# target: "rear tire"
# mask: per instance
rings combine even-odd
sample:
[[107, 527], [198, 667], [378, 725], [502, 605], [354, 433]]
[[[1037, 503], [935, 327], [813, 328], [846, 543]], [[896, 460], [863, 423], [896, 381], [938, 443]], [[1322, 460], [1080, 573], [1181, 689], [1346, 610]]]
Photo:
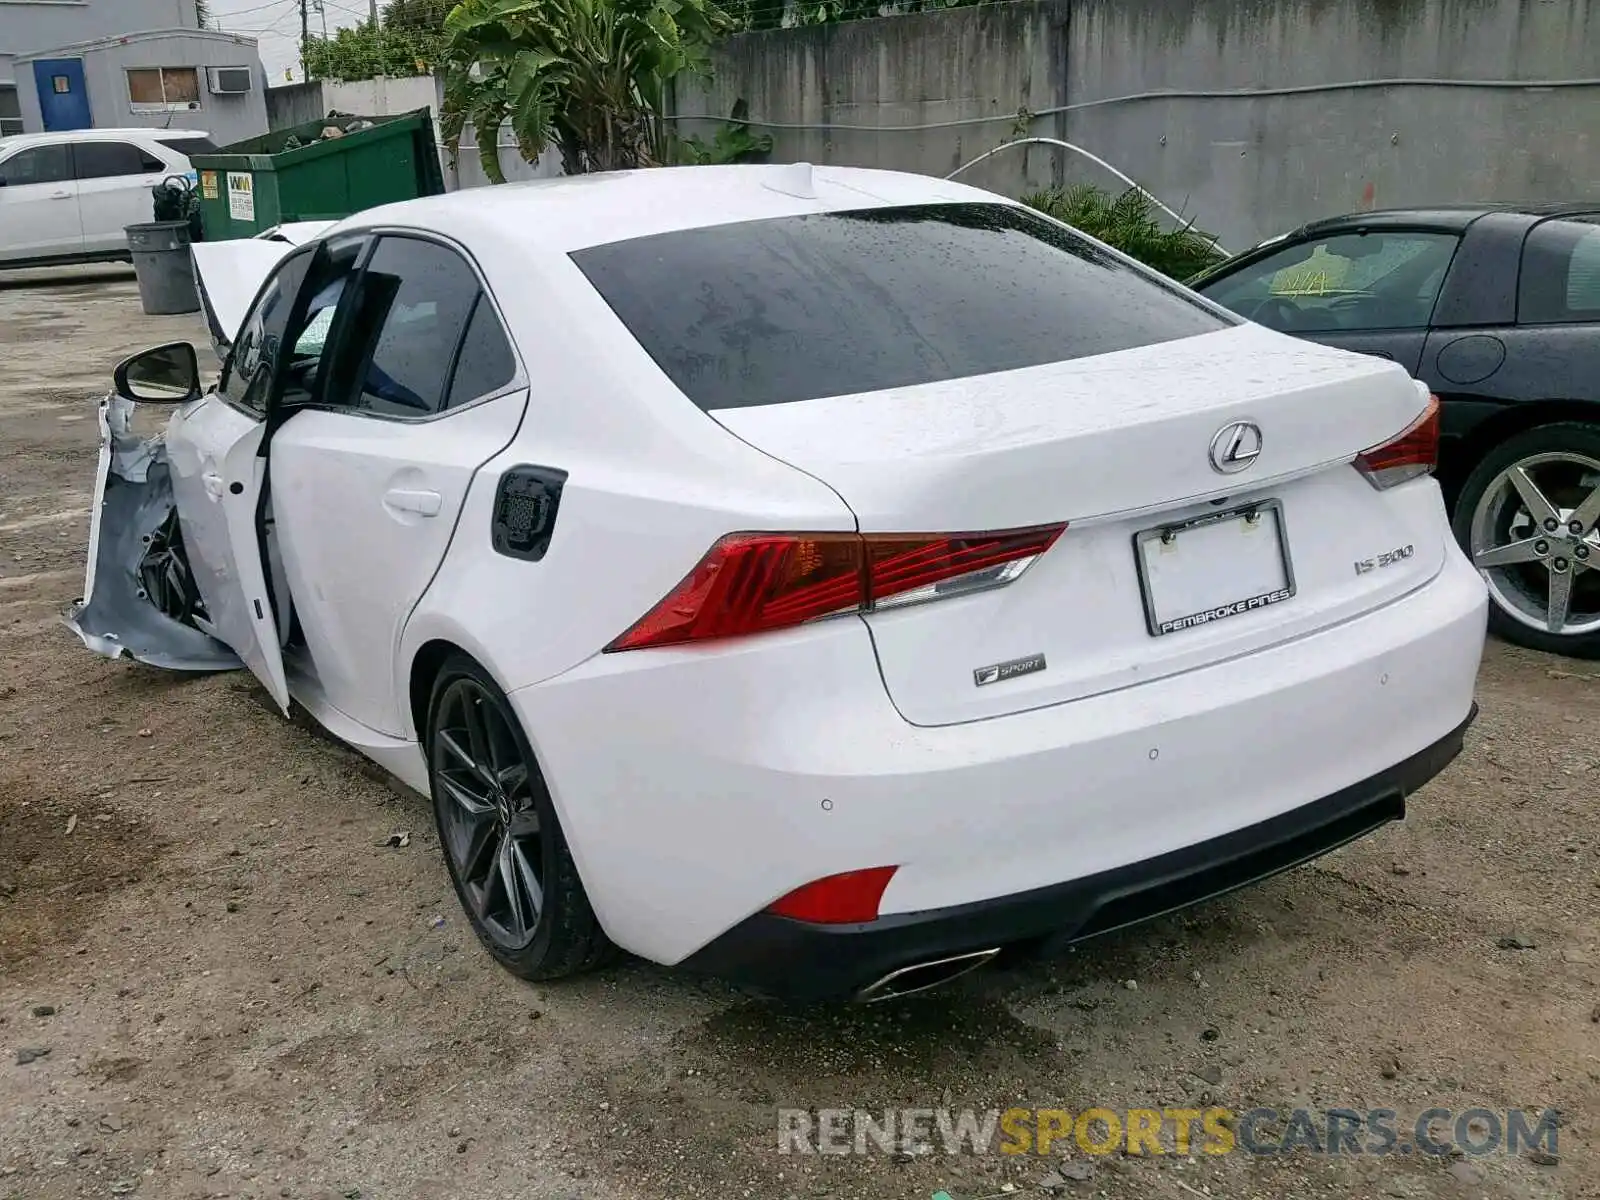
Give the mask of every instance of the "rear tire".
[[484, 948], [511, 973], [527, 980], [550, 980], [583, 972], [600, 964], [612, 950], [589, 902], [534, 755], [508, 700], [487, 672], [469, 657], [457, 653], [446, 660], [435, 680], [428, 709], [427, 748], [434, 812], [445, 861], [462, 908]]
[[1587, 659], [1600, 658], [1600, 464], [1600, 425], [1583, 422], [1560, 422], [1524, 431], [1488, 453], [1466, 478], [1454, 507], [1453, 528], [1463, 549], [1484, 574], [1490, 593], [1489, 629], [1514, 644], [1551, 653]]

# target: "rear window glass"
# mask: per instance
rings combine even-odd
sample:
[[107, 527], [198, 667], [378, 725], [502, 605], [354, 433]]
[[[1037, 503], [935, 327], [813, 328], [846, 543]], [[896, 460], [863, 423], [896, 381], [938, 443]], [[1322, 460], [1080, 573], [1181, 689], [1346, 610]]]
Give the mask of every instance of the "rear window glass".
[[1593, 223], [1598, 217], [1570, 221], [1550, 220], [1535, 227], [1525, 240], [1520, 280], [1518, 320], [1526, 324], [1600, 322], [1600, 225]]
[[585, 248], [570, 257], [669, 378], [703, 410], [736, 408], [874, 391], [999, 372], [1134, 348], [1215, 331], [1229, 323], [1176, 288], [1128, 266], [1085, 240], [1026, 209], [990, 204], [946, 204], [779, 218], [687, 230]]
[[203, 154], [217, 153], [218, 146], [210, 139], [206, 137], [184, 137], [166, 139], [167, 143], [187, 157]]

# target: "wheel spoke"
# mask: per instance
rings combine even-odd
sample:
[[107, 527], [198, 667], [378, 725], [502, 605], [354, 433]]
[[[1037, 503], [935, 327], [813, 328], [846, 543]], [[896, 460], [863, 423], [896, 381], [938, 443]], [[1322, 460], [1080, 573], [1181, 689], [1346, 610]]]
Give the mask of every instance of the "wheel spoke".
[[515, 841], [508, 836], [502, 841], [497, 862], [498, 872], [507, 903], [507, 931], [515, 938], [522, 938], [530, 927], [525, 907], [526, 898], [515, 859]]
[[1550, 520], [1559, 521], [1559, 515], [1554, 507], [1541, 491], [1525, 467], [1517, 464], [1508, 473], [1509, 481], [1520, 497], [1534, 521], [1541, 525]]
[[488, 781], [493, 782], [495, 763], [492, 743], [487, 733], [483, 697], [470, 694], [464, 705], [463, 720], [467, 733], [472, 764]]
[[1565, 627], [1570, 607], [1572, 584], [1572, 574], [1566, 571], [1558, 572], [1552, 571], [1549, 578], [1549, 590], [1547, 612], [1547, 628], [1552, 633], [1561, 633]]
[[1540, 557], [1534, 548], [1536, 543], [1542, 539], [1543, 535], [1521, 540], [1479, 551], [1474, 556], [1474, 564], [1481, 569], [1501, 567], [1522, 563], [1537, 561]]
[[514, 799], [520, 796], [527, 788], [531, 774], [526, 764], [517, 762], [500, 770], [495, 781], [503, 792]]
[[439, 775], [439, 784], [446, 792], [471, 819], [481, 819], [493, 816], [495, 808], [486, 796], [475, 793], [460, 782], [441, 771]]
[[463, 880], [479, 887], [480, 915], [489, 890], [492, 874], [492, 864], [502, 840], [500, 829], [492, 822], [483, 822], [469, 831], [458, 860], [460, 874]]
[[536, 923], [542, 910], [543, 900], [542, 886], [527, 856], [527, 848], [515, 839], [508, 839], [517, 874], [526, 895], [530, 917], [529, 929]]
[[[494, 774], [474, 752], [462, 746], [456, 735], [450, 731], [442, 730], [438, 733], [439, 742], [451, 756], [474, 774], [485, 785], [492, 790], [496, 782]], [[466, 706], [463, 706], [463, 723], [467, 725], [467, 732], [469, 744], [473, 742], [471, 726], [465, 712]]]
[[1600, 485], [1591, 490], [1586, 499], [1574, 509], [1569, 518], [1569, 522], [1578, 524], [1582, 536], [1591, 532], [1600, 521]]

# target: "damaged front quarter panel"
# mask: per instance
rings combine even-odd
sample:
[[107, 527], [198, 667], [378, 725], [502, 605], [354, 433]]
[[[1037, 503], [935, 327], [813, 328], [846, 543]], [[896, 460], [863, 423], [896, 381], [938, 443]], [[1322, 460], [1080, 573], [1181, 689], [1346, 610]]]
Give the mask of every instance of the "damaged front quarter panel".
[[99, 421], [102, 440], [93, 508], [83, 597], [70, 608], [64, 619], [90, 649], [113, 659], [125, 654], [148, 665], [179, 671], [222, 671], [242, 668], [242, 663], [228, 647], [205, 632], [206, 614], [185, 556], [163, 437], [140, 438], [130, 429], [137, 404], [113, 393], [100, 403]]

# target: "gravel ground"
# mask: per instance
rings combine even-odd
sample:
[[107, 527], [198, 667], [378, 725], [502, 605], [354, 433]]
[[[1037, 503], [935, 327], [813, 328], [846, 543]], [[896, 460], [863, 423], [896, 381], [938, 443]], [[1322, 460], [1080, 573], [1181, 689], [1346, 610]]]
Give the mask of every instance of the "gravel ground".
[[[0, 1197], [453, 1197], [582, 1200], [993, 1197], [1010, 1192], [1110, 1198], [1600, 1196], [1600, 1074], [1599, 669], [1491, 644], [1480, 683], [1481, 717], [1459, 762], [1414, 800], [1408, 821], [1252, 890], [1087, 946], [1059, 961], [990, 970], [919, 1002], [865, 1009], [789, 1010], [629, 961], [574, 983], [532, 988], [495, 969], [456, 912], [425, 803], [310, 728], [280, 719], [247, 675], [184, 678], [90, 656], [57, 619], [81, 587], [96, 436], [93, 407], [119, 354], [177, 337], [203, 340], [197, 319], [143, 317], [130, 276], [76, 271], [0, 287]], [[1403, 1129], [1424, 1108], [1560, 1108], [1559, 1157], [1289, 1156], [778, 1155], [777, 1108], [1193, 1106], [1394, 1108]]]

